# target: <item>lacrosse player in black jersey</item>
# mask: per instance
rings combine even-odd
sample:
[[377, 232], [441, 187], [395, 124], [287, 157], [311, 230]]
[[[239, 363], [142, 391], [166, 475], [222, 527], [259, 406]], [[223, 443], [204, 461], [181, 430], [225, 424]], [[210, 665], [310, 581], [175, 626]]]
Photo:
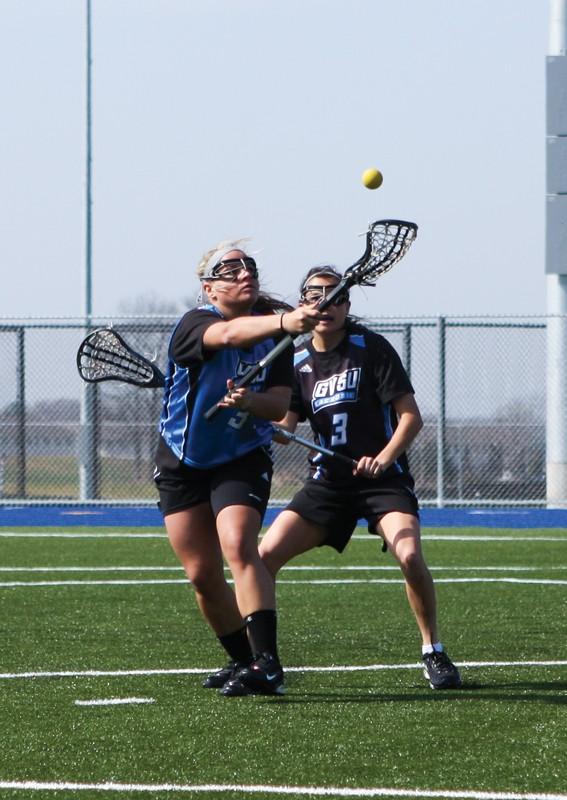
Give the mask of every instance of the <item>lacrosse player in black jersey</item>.
[[[312, 460], [312, 474], [271, 526], [260, 545], [261, 556], [274, 578], [280, 568], [294, 557], [317, 546], [328, 545], [340, 552], [345, 548], [360, 517], [367, 519], [369, 532], [379, 534], [399, 564], [405, 579], [407, 596], [422, 637], [422, 653], [425, 676], [433, 689], [459, 688], [461, 684], [459, 672], [445, 651], [438, 634], [435, 587], [421, 550], [418, 504], [405, 452], [421, 428], [422, 422], [411, 383], [396, 352], [386, 339], [350, 319], [348, 292], [336, 297], [314, 329], [312, 339], [298, 346], [295, 353], [295, 384], [290, 410], [279, 425], [294, 432], [298, 422], [308, 419], [319, 444], [355, 459], [358, 463], [354, 471], [336, 459], [317, 456]], [[312, 268], [302, 283], [300, 303], [314, 308], [342, 278], [334, 267]]]

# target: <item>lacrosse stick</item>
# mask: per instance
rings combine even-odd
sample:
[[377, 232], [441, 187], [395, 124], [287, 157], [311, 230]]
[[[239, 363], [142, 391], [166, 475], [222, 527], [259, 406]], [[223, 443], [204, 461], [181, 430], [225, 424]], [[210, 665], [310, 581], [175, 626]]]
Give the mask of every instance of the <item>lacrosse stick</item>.
[[[336, 296], [346, 292], [354, 285], [374, 286], [378, 278], [387, 272], [406, 254], [416, 237], [418, 228], [416, 224], [400, 220], [389, 219], [374, 222], [370, 225], [366, 234], [366, 245], [364, 253], [356, 262], [346, 269], [341, 280], [317, 306], [317, 310], [322, 311], [331, 306]], [[288, 334], [256, 364], [251, 365], [234, 383], [234, 390], [247, 386], [293, 342], [295, 336]], [[221, 408], [217, 403], [205, 412], [204, 417], [209, 421]]]
[[141, 387], [152, 388], [163, 387], [165, 382], [164, 374], [148, 359], [134, 351], [114, 329], [105, 328], [96, 330], [87, 335], [80, 345], [77, 354], [77, 365], [79, 373], [82, 379], [88, 382], [97, 382], [111, 380], [129, 383]]
[[[89, 334], [80, 344], [77, 355], [77, 364], [79, 373], [82, 379], [88, 382], [99, 382], [113, 380], [127, 383], [144, 388], [164, 387], [165, 377], [156, 365], [132, 349], [117, 332], [111, 329], [98, 329]], [[291, 442], [301, 445], [354, 467], [357, 462], [341, 454], [328, 449], [277, 426], [273, 425], [274, 432]]]
[[356, 467], [358, 462], [354, 459], [342, 454], [316, 444], [309, 440], [288, 431], [276, 425], [272, 425], [274, 432], [287, 440], [308, 448], [321, 454], [332, 458], [352, 468]]

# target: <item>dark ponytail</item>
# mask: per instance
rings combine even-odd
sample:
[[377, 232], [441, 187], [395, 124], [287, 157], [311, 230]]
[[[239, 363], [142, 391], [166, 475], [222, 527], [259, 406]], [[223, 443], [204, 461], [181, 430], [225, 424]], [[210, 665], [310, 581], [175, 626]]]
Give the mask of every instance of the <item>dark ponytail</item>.
[[265, 293], [260, 293], [252, 311], [263, 315], [274, 314], [279, 314], [293, 310], [293, 306], [280, 299]]

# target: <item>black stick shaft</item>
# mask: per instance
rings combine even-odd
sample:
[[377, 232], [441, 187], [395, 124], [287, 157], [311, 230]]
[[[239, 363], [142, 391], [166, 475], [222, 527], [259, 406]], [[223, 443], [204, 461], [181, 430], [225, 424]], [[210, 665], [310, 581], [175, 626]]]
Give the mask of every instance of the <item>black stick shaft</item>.
[[288, 431], [276, 425], [273, 425], [274, 432], [282, 436], [289, 441], [303, 446], [344, 463], [353, 468], [357, 465], [357, 461], [347, 456], [316, 444], [309, 440]]
[[[294, 340], [299, 334], [292, 335], [288, 333], [278, 344], [261, 359], [258, 363], [251, 366], [235, 381], [234, 390], [248, 386], [260, 373], [264, 368], [270, 364], [284, 351], [292, 344]], [[317, 311], [322, 311], [329, 307], [337, 295], [349, 288], [351, 281], [347, 278], [343, 278], [341, 281], [317, 307]], [[218, 412], [221, 409], [217, 402], [205, 412], [204, 417], [207, 420], [211, 420]]]

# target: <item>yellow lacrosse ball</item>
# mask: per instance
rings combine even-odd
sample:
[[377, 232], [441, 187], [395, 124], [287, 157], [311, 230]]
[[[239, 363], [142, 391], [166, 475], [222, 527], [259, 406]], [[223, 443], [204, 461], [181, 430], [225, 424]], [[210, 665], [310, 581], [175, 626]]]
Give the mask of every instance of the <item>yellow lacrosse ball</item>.
[[375, 189], [379, 188], [382, 184], [383, 180], [383, 175], [378, 169], [374, 168], [368, 168], [363, 172], [362, 177], [362, 182], [366, 188], [371, 189]]

